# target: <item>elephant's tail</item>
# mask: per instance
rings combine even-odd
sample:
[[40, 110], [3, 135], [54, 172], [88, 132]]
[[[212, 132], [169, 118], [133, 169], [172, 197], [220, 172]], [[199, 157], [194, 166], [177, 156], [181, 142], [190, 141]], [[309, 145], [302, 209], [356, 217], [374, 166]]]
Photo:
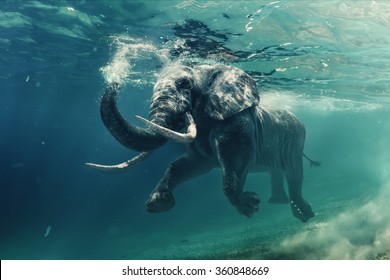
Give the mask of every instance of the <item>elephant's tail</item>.
[[310, 165], [310, 167], [317, 167], [321, 165], [321, 162], [317, 161], [311, 159], [303, 153], [303, 157], [304, 157], [309, 161]]

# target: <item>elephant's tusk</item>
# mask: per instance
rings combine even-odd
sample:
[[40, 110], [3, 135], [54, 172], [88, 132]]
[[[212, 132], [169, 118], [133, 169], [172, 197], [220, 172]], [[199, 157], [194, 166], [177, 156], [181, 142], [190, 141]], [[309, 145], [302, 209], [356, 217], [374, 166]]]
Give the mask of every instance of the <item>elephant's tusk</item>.
[[190, 143], [194, 141], [196, 137], [197, 133], [197, 131], [195, 123], [191, 115], [187, 111], [186, 116], [187, 120], [189, 124], [187, 129], [187, 133], [180, 133], [169, 129], [154, 123], [144, 118], [137, 115], [135, 117], [142, 122], [151, 127], [157, 132], [161, 134], [163, 136], [167, 138], [172, 139], [177, 142], [182, 143]]
[[125, 162], [115, 165], [104, 165], [92, 163], [85, 163], [88, 167], [99, 170], [107, 172], [120, 172], [124, 171], [128, 168], [133, 166], [146, 159], [152, 153], [150, 152], [141, 152], [141, 153]]

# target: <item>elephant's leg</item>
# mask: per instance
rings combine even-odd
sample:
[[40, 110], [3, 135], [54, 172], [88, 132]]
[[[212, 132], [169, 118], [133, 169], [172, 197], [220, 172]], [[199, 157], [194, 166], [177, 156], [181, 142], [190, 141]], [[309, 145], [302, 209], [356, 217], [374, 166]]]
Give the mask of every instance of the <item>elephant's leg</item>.
[[314, 214], [312, 210], [310, 205], [303, 199], [302, 195], [303, 169], [302, 158], [301, 156], [287, 173], [286, 171], [286, 178], [289, 188], [290, 204], [293, 215], [299, 219], [303, 222], [307, 222], [309, 219], [314, 217]]
[[269, 203], [278, 204], [285, 204], [289, 202], [289, 199], [285, 191], [283, 182], [284, 178], [284, 173], [280, 170], [274, 170], [270, 172], [271, 182], [271, 194], [269, 199], [268, 200]]
[[251, 160], [250, 147], [243, 145], [235, 145], [229, 141], [217, 141], [217, 146], [218, 159], [219, 159], [223, 174], [223, 191], [229, 200], [237, 209], [239, 213], [249, 217], [253, 216], [254, 212], [258, 211], [258, 204], [261, 202], [256, 193], [252, 192], [243, 192], [243, 189], [248, 171], [248, 166]]
[[186, 154], [182, 156], [178, 159], [171, 163], [164, 175], [151, 194], [149, 198], [146, 203], [147, 209], [150, 212], [154, 213], [167, 211], [174, 206], [175, 202], [174, 198], [172, 194], [172, 190], [179, 184], [187, 180], [205, 173], [211, 170], [214, 166], [210, 161], [200, 158], [194, 156], [190, 156]]

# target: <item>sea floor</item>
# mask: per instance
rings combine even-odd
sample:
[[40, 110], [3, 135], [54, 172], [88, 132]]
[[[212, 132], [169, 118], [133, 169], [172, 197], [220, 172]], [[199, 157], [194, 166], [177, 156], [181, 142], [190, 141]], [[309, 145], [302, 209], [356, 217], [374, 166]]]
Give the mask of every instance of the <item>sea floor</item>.
[[[93, 234], [89, 231], [74, 231], [58, 230], [61, 234], [50, 235], [45, 238], [28, 238], [28, 230], [23, 234], [15, 235], [2, 240], [0, 256], [1, 259], [137, 259], [249, 259], [354, 259], [358, 258], [371, 259], [390, 259], [390, 252], [381, 252], [372, 250], [364, 255], [354, 254], [350, 247], [346, 247], [346, 254], [330, 255], [326, 250], [326, 242], [314, 245], [312, 236], [321, 236], [321, 230], [334, 227], [327, 221], [352, 205], [362, 203], [358, 201], [345, 201], [330, 199], [311, 204], [316, 210], [316, 217], [306, 224], [302, 223], [291, 215], [280, 215], [276, 214], [271, 218], [261, 218], [262, 213], [257, 213], [261, 217], [251, 219], [242, 219], [242, 222], [231, 224], [226, 221], [216, 222], [214, 226], [207, 225], [194, 231], [188, 230], [164, 231], [156, 232], [160, 229], [135, 234], [130, 226], [113, 227], [105, 231], [98, 230]], [[361, 246], [369, 245], [365, 240]], [[354, 245], [354, 251], [360, 245]], [[285, 245], [289, 242], [297, 244]], [[304, 238], [309, 239], [306, 244]], [[30, 229], [30, 233], [35, 230]]]

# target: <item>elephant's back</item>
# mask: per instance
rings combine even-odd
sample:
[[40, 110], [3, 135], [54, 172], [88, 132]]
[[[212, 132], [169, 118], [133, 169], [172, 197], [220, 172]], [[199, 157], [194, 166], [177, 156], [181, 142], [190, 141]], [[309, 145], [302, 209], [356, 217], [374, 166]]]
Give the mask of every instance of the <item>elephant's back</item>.
[[291, 112], [285, 109], [270, 107], [262, 105], [258, 105], [256, 108], [257, 122], [258, 120], [257, 133], [259, 147], [257, 154], [258, 162], [277, 168], [286, 168], [291, 164], [290, 160], [298, 157], [302, 157], [303, 149], [305, 138], [305, 128], [302, 122]]
[[290, 111], [289, 110], [277, 107], [259, 104], [256, 108], [256, 113], [262, 125], [266, 127], [270, 126], [269, 130], [273, 127], [283, 129], [278, 133], [291, 133], [295, 134], [304, 133], [305, 129], [304, 124], [299, 120], [297, 116]]

